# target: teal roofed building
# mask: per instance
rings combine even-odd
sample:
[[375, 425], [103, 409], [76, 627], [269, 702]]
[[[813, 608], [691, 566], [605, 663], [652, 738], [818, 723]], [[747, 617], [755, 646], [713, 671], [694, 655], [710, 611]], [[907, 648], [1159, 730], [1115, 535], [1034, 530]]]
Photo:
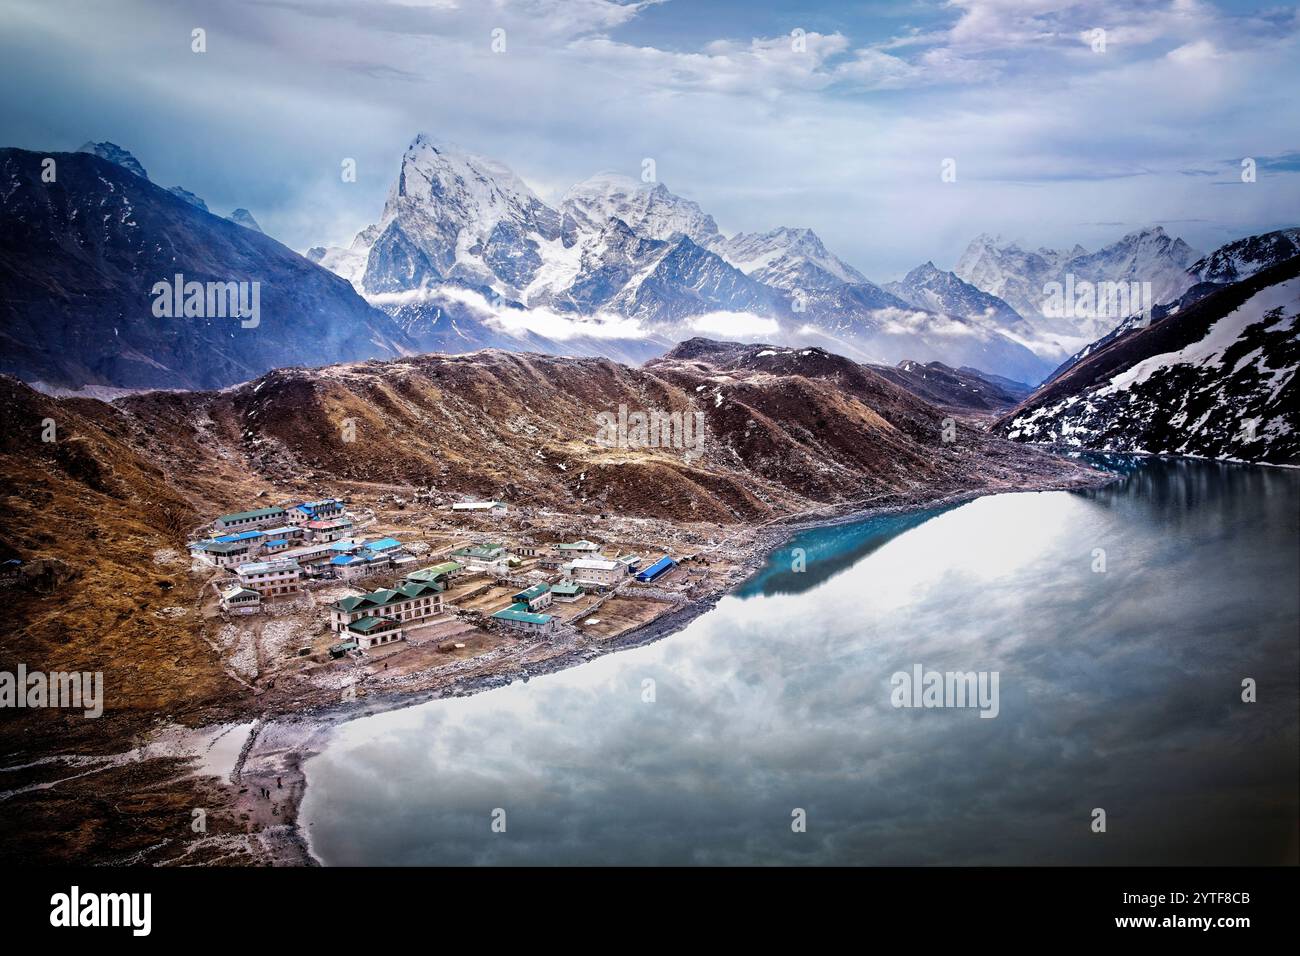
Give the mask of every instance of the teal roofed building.
[[437, 615], [444, 609], [441, 587], [435, 583], [405, 582], [396, 588], [376, 590], [362, 595], [345, 597], [330, 605], [331, 629], [337, 633], [343, 633], [356, 621], [366, 617], [384, 617], [409, 625]]
[[402, 626], [396, 621], [389, 618], [366, 616], [351, 622], [345, 629], [344, 634], [356, 643], [358, 647], [364, 650], [372, 647], [402, 640], [404, 636]]
[[515, 603], [508, 608], [495, 612], [491, 618], [513, 629], [534, 634], [545, 634], [554, 631], [557, 622], [553, 616], [545, 614], [539, 614], [529, 611], [527, 604]]
[[540, 583], [513, 595], [512, 602], [524, 605], [531, 611], [535, 612], [550, 606], [553, 599], [550, 593], [550, 586], [544, 583]]
[[280, 507], [271, 507], [227, 514], [218, 517], [213, 523], [214, 528], [221, 532], [252, 530], [282, 523], [286, 515], [285, 509]]

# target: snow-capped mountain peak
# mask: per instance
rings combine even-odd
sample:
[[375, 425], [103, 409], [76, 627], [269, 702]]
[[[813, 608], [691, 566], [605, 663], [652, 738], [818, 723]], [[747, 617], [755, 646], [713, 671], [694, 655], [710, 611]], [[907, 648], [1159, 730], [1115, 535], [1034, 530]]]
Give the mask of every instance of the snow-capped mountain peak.
[[902, 281], [888, 283], [882, 288], [916, 307], [957, 317], [989, 319], [999, 327], [1013, 327], [1022, 323], [1022, 318], [1008, 303], [992, 294], [984, 292], [950, 272], [941, 270], [930, 260], [908, 272]]
[[[1068, 251], [1043, 248], [1030, 253], [1017, 244], [982, 234], [970, 243], [954, 270], [957, 277], [981, 290], [1001, 298], [1023, 316], [1034, 318], [1039, 337], [1034, 347], [1041, 355], [1062, 357], [1108, 333], [1131, 314], [1178, 298], [1194, 281], [1186, 271], [1199, 255], [1180, 238], [1172, 237], [1159, 225], [1131, 231], [1115, 242], [1089, 253], [1078, 245]], [[1064, 315], [1052, 307], [1051, 289], [1136, 283], [1145, 301], [1120, 314], [1096, 307], [1069, 308]]]
[[1247, 278], [1260, 270], [1300, 254], [1300, 228], [1289, 228], [1244, 238], [1228, 243], [1194, 263], [1187, 271], [1196, 281], [1220, 283], [1233, 282]]
[[[882, 289], [829, 250], [814, 230], [787, 226], [726, 237], [696, 202], [674, 194], [665, 184], [613, 173], [601, 173], [571, 187], [556, 210], [544, 204], [522, 179], [504, 165], [421, 134], [409, 143], [380, 221], [358, 234], [349, 249], [315, 247], [307, 256], [345, 277], [383, 308], [401, 311], [401, 326], [419, 342], [455, 326], [463, 331], [480, 322], [519, 326], [521, 313], [537, 311], [539, 323], [571, 322], [592, 328], [624, 319], [631, 336], [686, 334], [711, 323], [783, 336], [792, 345], [817, 344], [874, 361], [892, 362], [908, 356], [978, 367], [1020, 380], [1038, 381], [1054, 364], [1030, 351], [1014, 308], [930, 264], [912, 278], [927, 296], [909, 299]], [[998, 264], [999, 241], [984, 236], [990, 263]], [[1044, 271], [1056, 265], [1037, 256]], [[1061, 357], [1082, 345], [1072, 341]]]
[[860, 272], [829, 252], [815, 232], [806, 228], [779, 227], [764, 233], [739, 233], [729, 239], [718, 237], [710, 247], [736, 268], [760, 282], [785, 290], [822, 290], [846, 283], [865, 283], [869, 281]]
[[440, 144], [423, 132], [415, 137], [403, 157], [398, 178], [391, 191], [382, 222], [388, 222], [414, 209], [454, 223], [485, 236], [503, 218], [529, 226], [542, 225], [550, 232], [557, 231], [558, 223], [555, 213], [541, 201], [517, 174], [504, 164], [449, 144]]
[[622, 174], [603, 172], [576, 184], [567, 191], [560, 205], [560, 211], [580, 229], [599, 230], [611, 219], [620, 219], [641, 235], [656, 239], [667, 239], [675, 234], [685, 235], [701, 246], [707, 245], [718, 236], [718, 227], [712, 217], [702, 211], [698, 204], [674, 194], [661, 182], [643, 182]]
[[473, 287], [516, 289], [526, 286], [542, 263], [539, 244], [559, 239], [561, 217], [535, 195], [522, 179], [504, 164], [435, 140], [426, 134], [416, 135], [403, 156], [397, 178], [371, 242], [364, 231], [353, 244], [353, 256], [344, 256], [330, 249], [321, 261], [355, 262], [355, 255], [366, 254], [366, 265], [360, 282], [371, 293], [405, 291], [447, 279]]

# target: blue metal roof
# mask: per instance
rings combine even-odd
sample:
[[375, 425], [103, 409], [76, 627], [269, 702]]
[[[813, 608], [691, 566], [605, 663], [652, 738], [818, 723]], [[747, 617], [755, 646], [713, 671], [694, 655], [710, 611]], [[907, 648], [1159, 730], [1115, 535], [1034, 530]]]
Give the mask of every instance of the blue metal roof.
[[636, 575], [637, 580], [643, 582], [647, 582], [652, 580], [672, 567], [676, 566], [676, 562], [670, 557], [666, 556]]
[[251, 530], [234, 534], [217, 537], [215, 540], [224, 543], [247, 540], [252, 538], [264, 536], [265, 532], [257, 530]]
[[402, 546], [398, 540], [391, 537], [385, 537], [372, 542], [365, 543], [365, 547], [373, 551], [391, 550]]

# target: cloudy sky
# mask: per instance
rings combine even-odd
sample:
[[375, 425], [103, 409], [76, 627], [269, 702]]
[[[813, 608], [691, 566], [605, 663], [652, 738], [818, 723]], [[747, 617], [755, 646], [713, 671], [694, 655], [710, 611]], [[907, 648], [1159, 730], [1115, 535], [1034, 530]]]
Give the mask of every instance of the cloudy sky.
[[[832, 249], [878, 281], [893, 278], [927, 258], [950, 268], [971, 236], [986, 231], [1034, 245], [1101, 245], [1134, 228], [1160, 223], [1198, 248], [1300, 221], [1300, 68], [1297, 6], [1247, 0], [882, 0], [878, 2], [525, 0], [5, 0], [0, 19], [0, 144], [42, 150], [72, 150], [88, 139], [113, 141], [135, 153], [157, 183], [191, 188], [217, 212], [247, 206], [270, 233], [294, 248], [344, 243], [379, 214], [405, 146], [418, 131], [506, 162], [551, 203], [572, 183], [603, 169], [638, 176], [647, 157], [670, 190], [699, 201], [727, 233], [785, 225], [814, 227]], [[345, 184], [338, 173], [345, 157], [357, 160], [358, 181]], [[1256, 160], [1257, 182], [1241, 182], [1241, 161]], [[206, 30], [207, 52], [190, 50], [194, 28]], [[956, 182], [941, 181], [945, 159], [955, 160]]]

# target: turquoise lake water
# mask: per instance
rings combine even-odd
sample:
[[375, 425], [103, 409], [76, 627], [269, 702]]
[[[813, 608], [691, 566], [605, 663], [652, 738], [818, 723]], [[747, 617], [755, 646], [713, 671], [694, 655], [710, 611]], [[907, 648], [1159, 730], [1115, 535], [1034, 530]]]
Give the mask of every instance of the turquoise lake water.
[[[350, 722], [307, 768], [308, 788], [301, 818], [315, 854], [327, 864], [1207, 864], [1296, 862], [1300, 792], [1300, 472], [1182, 460], [1123, 461], [1123, 480], [1099, 490], [998, 495], [947, 508], [801, 533], [741, 590], [667, 640], [468, 698], [443, 700]], [[983, 719], [977, 707], [895, 707], [893, 674], [927, 671], [998, 674], [997, 717]], [[1255, 681], [1257, 702], [1242, 702], [1242, 680]], [[1106, 832], [1092, 832], [1096, 808], [1106, 811]]]

